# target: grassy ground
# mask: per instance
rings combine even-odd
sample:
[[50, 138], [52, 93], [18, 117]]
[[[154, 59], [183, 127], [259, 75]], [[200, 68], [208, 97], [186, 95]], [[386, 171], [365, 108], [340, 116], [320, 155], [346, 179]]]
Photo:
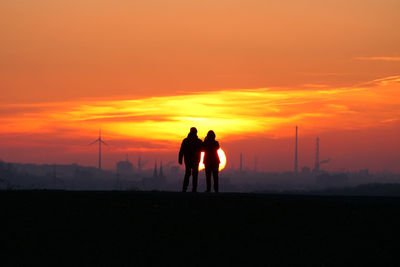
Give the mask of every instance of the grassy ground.
[[365, 265], [386, 266], [395, 260], [400, 238], [400, 198], [360, 197], [334, 197], [243, 194], [222, 194], [218, 195], [151, 192], [85, 192], [41, 191], [2, 191], [0, 195], [1, 225], [1, 266], [16, 266], [37, 264], [58, 266], [62, 265], [75, 266], [113, 266], [117, 265], [134, 266], [200, 266], [219, 265], [272, 266], [283, 265], [324, 266]]

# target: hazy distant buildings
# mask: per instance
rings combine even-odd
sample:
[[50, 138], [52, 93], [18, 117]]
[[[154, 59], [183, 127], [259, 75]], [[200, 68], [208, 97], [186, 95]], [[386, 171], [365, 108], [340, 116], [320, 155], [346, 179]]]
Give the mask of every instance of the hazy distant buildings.
[[157, 168], [157, 161], [155, 161], [155, 163], [152, 177], [144, 177], [142, 180], [142, 185], [144, 190], [161, 190], [166, 187], [167, 181], [163, 171], [162, 162], [160, 162], [160, 169]]
[[327, 188], [344, 187], [348, 186], [349, 182], [349, 178], [347, 174], [346, 173], [342, 173], [332, 174], [325, 172], [323, 172], [316, 176], [316, 180], [317, 186], [321, 187], [322, 188]]
[[309, 167], [305, 166], [303, 168], [302, 166], [301, 173], [303, 175], [310, 175], [311, 173], [311, 169]]
[[171, 176], [176, 177], [181, 176], [180, 169], [181, 171], [180, 167], [175, 165], [176, 166], [171, 166], [170, 168], [170, 172]]
[[360, 170], [359, 171], [359, 176], [366, 177], [370, 176], [369, 175], [369, 169], [362, 169]]
[[134, 168], [133, 164], [128, 160], [128, 154], [125, 161], [121, 161], [117, 162], [116, 166], [117, 172], [118, 174], [123, 175], [132, 175], [134, 170]]
[[138, 158], [138, 170], [141, 171], [142, 169], [142, 163], [140, 155]]
[[159, 175], [160, 177], [164, 177], [163, 169], [162, 162], [161, 160], [160, 164]]
[[155, 164], [153, 172], [153, 178], [157, 178], [158, 176], [157, 165], [157, 161], [155, 161]]

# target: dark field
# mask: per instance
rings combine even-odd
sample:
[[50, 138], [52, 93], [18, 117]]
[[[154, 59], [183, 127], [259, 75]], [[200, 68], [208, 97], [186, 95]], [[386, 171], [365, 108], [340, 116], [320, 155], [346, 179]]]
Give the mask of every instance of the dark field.
[[291, 265], [319, 266], [372, 265], [379, 266], [398, 265], [395, 261], [400, 250], [400, 199], [377, 197], [331, 197], [284, 195], [228, 194], [213, 195], [152, 192], [108, 192], [4, 191], [0, 194], [1, 220], [1, 266], [27, 265], [110, 266], [116, 265], [135, 266], [148, 265], [159, 266], [258, 265], [262, 266]]

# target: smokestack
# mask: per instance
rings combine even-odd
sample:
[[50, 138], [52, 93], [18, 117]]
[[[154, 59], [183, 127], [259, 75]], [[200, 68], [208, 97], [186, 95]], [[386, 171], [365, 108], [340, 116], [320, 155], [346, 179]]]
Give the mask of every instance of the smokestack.
[[154, 178], [158, 177], [157, 168], [157, 161], [155, 161], [155, 164], [153, 173], [153, 177], [156, 177]]
[[314, 171], [317, 172], [319, 171], [320, 167], [319, 152], [319, 137], [316, 138], [316, 139], [315, 158], [315, 162]]
[[242, 162], [243, 158], [242, 160], [242, 153], [240, 153], [240, 171], [241, 173], [243, 169], [241, 168], [243, 167]]
[[294, 167], [294, 171], [297, 176], [298, 172], [298, 126], [296, 126], [295, 143], [295, 154]]

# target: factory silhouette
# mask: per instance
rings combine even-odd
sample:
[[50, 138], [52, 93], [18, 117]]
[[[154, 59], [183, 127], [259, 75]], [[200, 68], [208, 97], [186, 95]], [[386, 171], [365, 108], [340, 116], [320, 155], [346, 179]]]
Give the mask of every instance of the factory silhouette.
[[[116, 162], [115, 170], [107, 170], [102, 168], [102, 145], [108, 145], [99, 131], [99, 137], [89, 145], [98, 144], [98, 167], [81, 166], [77, 164], [42, 164], [44, 165], [0, 162], [0, 189], [45, 189], [68, 190], [141, 190], [180, 191], [185, 170], [175, 161], [167, 161], [146, 159], [139, 155], [135, 164], [130, 159], [127, 153], [122, 160]], [[254, 156], [254, 161], [246, 159], [244, 151], [239, 154], [239, 165], [236, 169], [232, 164], [220, 173], [220, 192], [278, 192], [293, 191], [297, 192], [338, 188], [354, 187], [362, 184], [377, 183], [400, 183], [400, 175], [386, 171], [372, 174], [367, 168], [356, 171], [344, 171], [330, 172], [323, 170], [323, 166], [331, 161], [330, 157], [320, 159], [320, 138], [316, 136], [315, 143], [314, 165], [312, 168], [305, 166], [300, 169], [298, 153], [299, 137], [299, 127], [296, 125], [294, 136], [294, 159], [292, 171], [280, 172], [273, 172], [259, 171], [258, 157]], [[199, 175], [199, 188], [205, 188], [205, 178], [202, 171]], [[250, 162], [254, 162], [254, 166], [250, 168]]]

